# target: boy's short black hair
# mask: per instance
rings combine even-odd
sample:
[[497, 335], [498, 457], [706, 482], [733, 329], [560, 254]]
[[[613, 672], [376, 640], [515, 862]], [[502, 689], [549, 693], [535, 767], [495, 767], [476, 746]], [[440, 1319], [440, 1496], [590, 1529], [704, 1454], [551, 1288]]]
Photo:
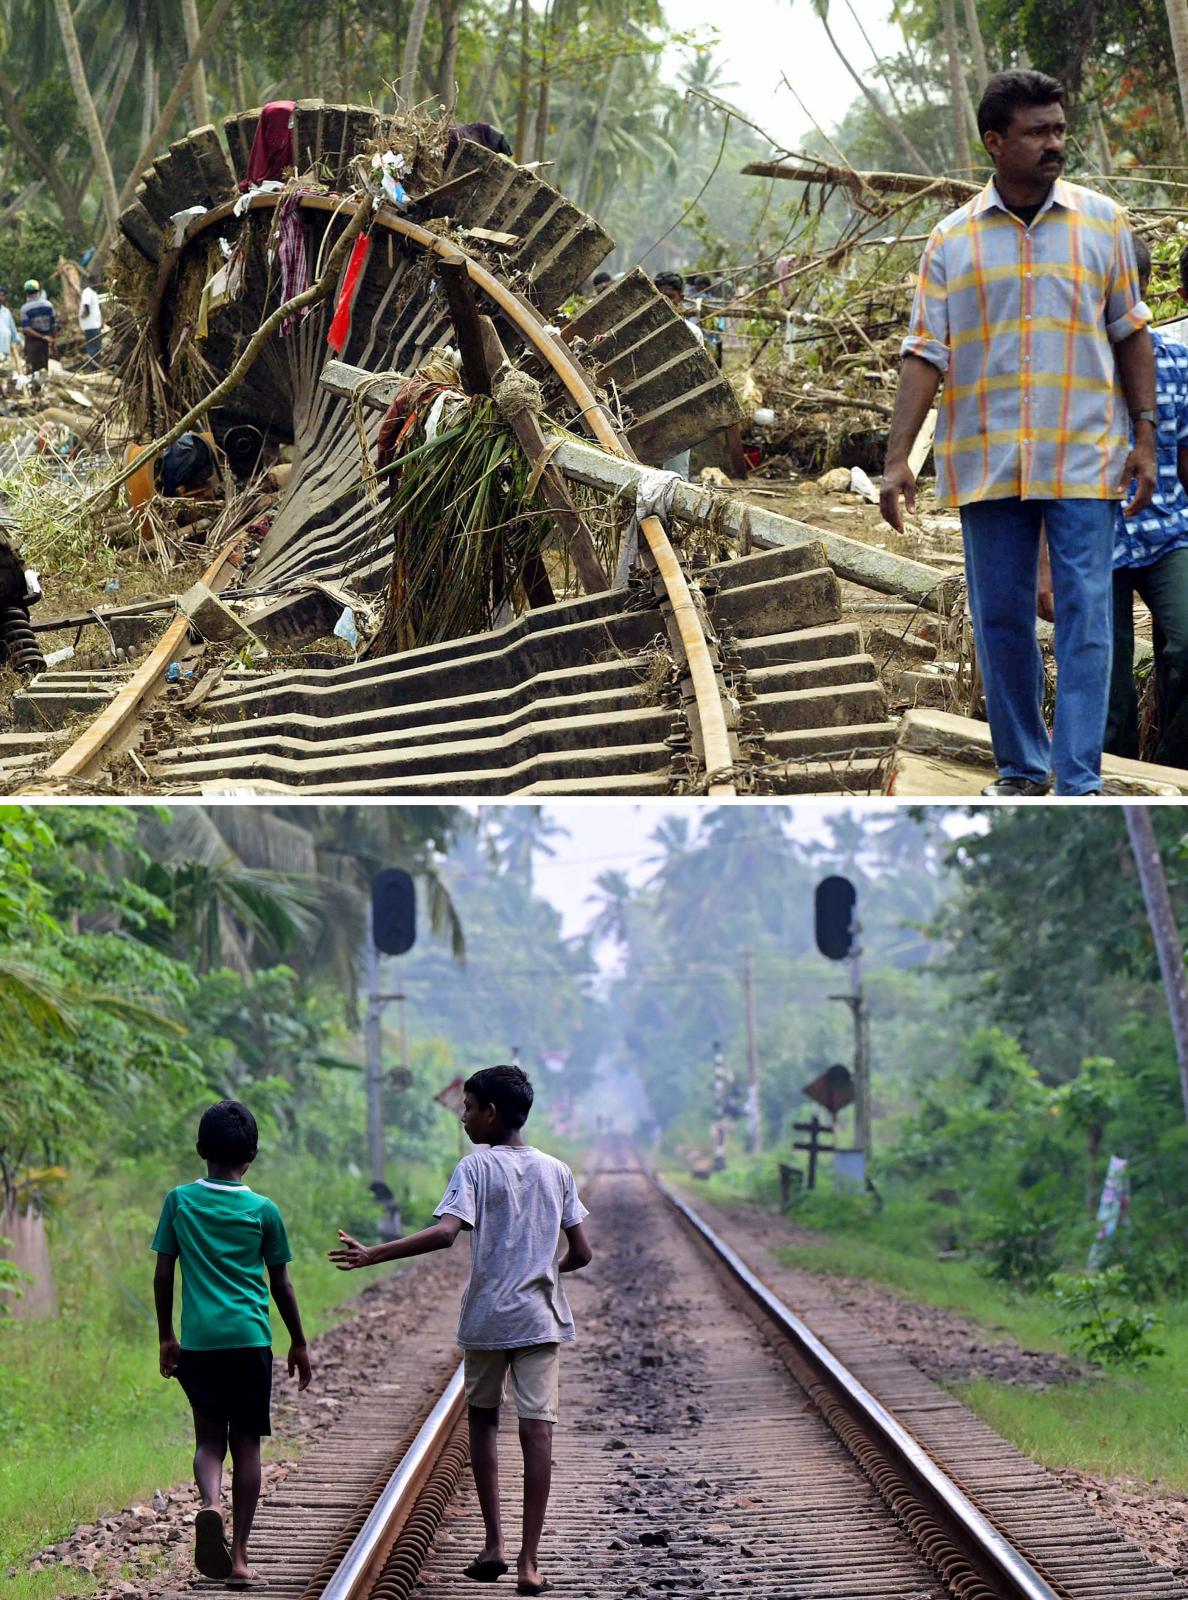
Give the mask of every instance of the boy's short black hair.
[[236, 1100], [223, 1100], [208, 1108], [201, 1118], [198, 1131], [198, 1145], [203, 1158], [221, 1165], [237, 1165], [254, 1157], [258, 1146], [258, 1131], [256, 1121], [248, 1108]]
[[683, 294], [685, 289], [685, 279], [681, 273], [673, 270], [666, 270], [657, 273], [653, 280], [654, 286], [658, 289], [671, 288]]
[[1144, 279], [1149, 279], [1153, 266], [1151, 251], [1145, 240], [1137, 234], [1132, 235], [1139, 275]]
[[479, 1070], [467, 1079], [463, 1087], [480, 1106], [494, 1106], [504, 1125], [510, 1129], [519, 1129], [526, 1121], [534, 1099], [534, 1092], [528, 1077], [518, 1066], [502, 1064]]
[[978, 107], [977, 120], [979, 133], [983, 138], [989, 130], [1006, 135], [1016, 110], [1066, 102], [1066, 92], [1062, 83], [1049, 75], [1032, 70], [1010, 70], [993, 75], [988, 81]]

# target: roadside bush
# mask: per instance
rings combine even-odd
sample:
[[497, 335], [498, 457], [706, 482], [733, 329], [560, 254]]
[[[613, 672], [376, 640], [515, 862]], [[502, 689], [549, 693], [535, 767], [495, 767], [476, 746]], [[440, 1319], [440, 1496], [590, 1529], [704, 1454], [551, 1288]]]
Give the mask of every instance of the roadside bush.
[[1151, 1338], [1152, 1329], [1163, 1324], [1161, 1318], [1135, 1304], [1134, 1287], [1124, 1267], [1113, 1266], [1095, 1274], [1059, 1276], [1054, 1283], [1056, 1303], [1068, 1319], [1060, 1330], [1068, 1335], [1074, 1347], [1092, 1361], [1104, 1367], [1135, 1370], [1147, 1367], [1153, 1358], [1163, 1355], [1166, 1351]]
[[1043, 1203], [1021, 1197], [991, 1213], [976, 1235], [983, 1254], [979, 1267], [984, 1275], [998, 1282], [1031, 1291], [1046, 1286], [1060, 1264], [1057, 1249], [1058, 1219]]

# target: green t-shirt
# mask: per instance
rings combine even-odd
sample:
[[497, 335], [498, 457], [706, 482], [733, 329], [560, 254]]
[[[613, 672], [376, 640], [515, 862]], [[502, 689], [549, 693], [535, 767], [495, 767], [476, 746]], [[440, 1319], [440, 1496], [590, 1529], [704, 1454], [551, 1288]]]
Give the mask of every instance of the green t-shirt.
[[253, 1192], [246, 1184], [203, 1178], [175, 1188], [167, 1195], [151, 1248], [156, 1252], [180, 1258], [182, 1278], [181, 1347], [193, 1351], [270, 1346], [269, 1292], [262, 1268], [288, 1262], [292, 1257], [280, 1212], [272, 1201]]

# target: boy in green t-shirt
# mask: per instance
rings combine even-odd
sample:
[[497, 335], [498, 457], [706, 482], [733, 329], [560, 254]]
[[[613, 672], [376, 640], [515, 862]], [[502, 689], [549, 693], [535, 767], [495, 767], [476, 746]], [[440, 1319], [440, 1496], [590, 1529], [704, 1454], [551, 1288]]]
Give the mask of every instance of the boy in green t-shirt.
[[[260, 1436], [269, 1434], [272, 1357], [266, 1267], [273, 1297], [291, 1339], [287, 1365], [302, 1391], [311, 1383], [311, 1367], [294, 1290], [284, 1265], [292, 1258], [278, 1207], [245, 1185], [242, 1177], [257, 1154], [257, 1124], [248, 1108], [229, 1099], [210, 1107], [201, 1118], [196, 1151], [207, 1164], [207, 1176], [173, 1189], [166, 1198], [152, 1245], [158, 1257], [154, 1283], [163, 1378], [176, 1376], [192, 1407], [195, 1431], [194, 1475], [203, 1504], [195, 1520], [195, 1564], [201, 1574], [243, 1588], [250, 1582], [247, 1545], [261, 1484]], [[223, 1463], [229, 1447], [232, 1460], [233, 1538], [228, 1546], [220, 1507]], [[175, 1264], [180, 1258], [183, 1290], [181, 1341], [175, 1337], [173, 1318]]]

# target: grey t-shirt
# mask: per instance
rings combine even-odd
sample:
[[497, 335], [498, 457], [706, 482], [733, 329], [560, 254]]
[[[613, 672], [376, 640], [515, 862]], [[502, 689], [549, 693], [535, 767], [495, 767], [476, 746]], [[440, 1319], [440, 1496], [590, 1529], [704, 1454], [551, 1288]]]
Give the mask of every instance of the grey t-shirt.
[[464, 1349], [507, 1349], [574, 1339], [574, 1324], [557, 1268], [560, 1231], [580, 1223], [588, 1213], [579, 1199], [571, 1170], [562, 1162], [530, 1146], [480, 1146], [460, 1160], [434, 1216], [455, 1215], [470, 1232], [471, 1270], [461, 1306], [457, 1342]]

